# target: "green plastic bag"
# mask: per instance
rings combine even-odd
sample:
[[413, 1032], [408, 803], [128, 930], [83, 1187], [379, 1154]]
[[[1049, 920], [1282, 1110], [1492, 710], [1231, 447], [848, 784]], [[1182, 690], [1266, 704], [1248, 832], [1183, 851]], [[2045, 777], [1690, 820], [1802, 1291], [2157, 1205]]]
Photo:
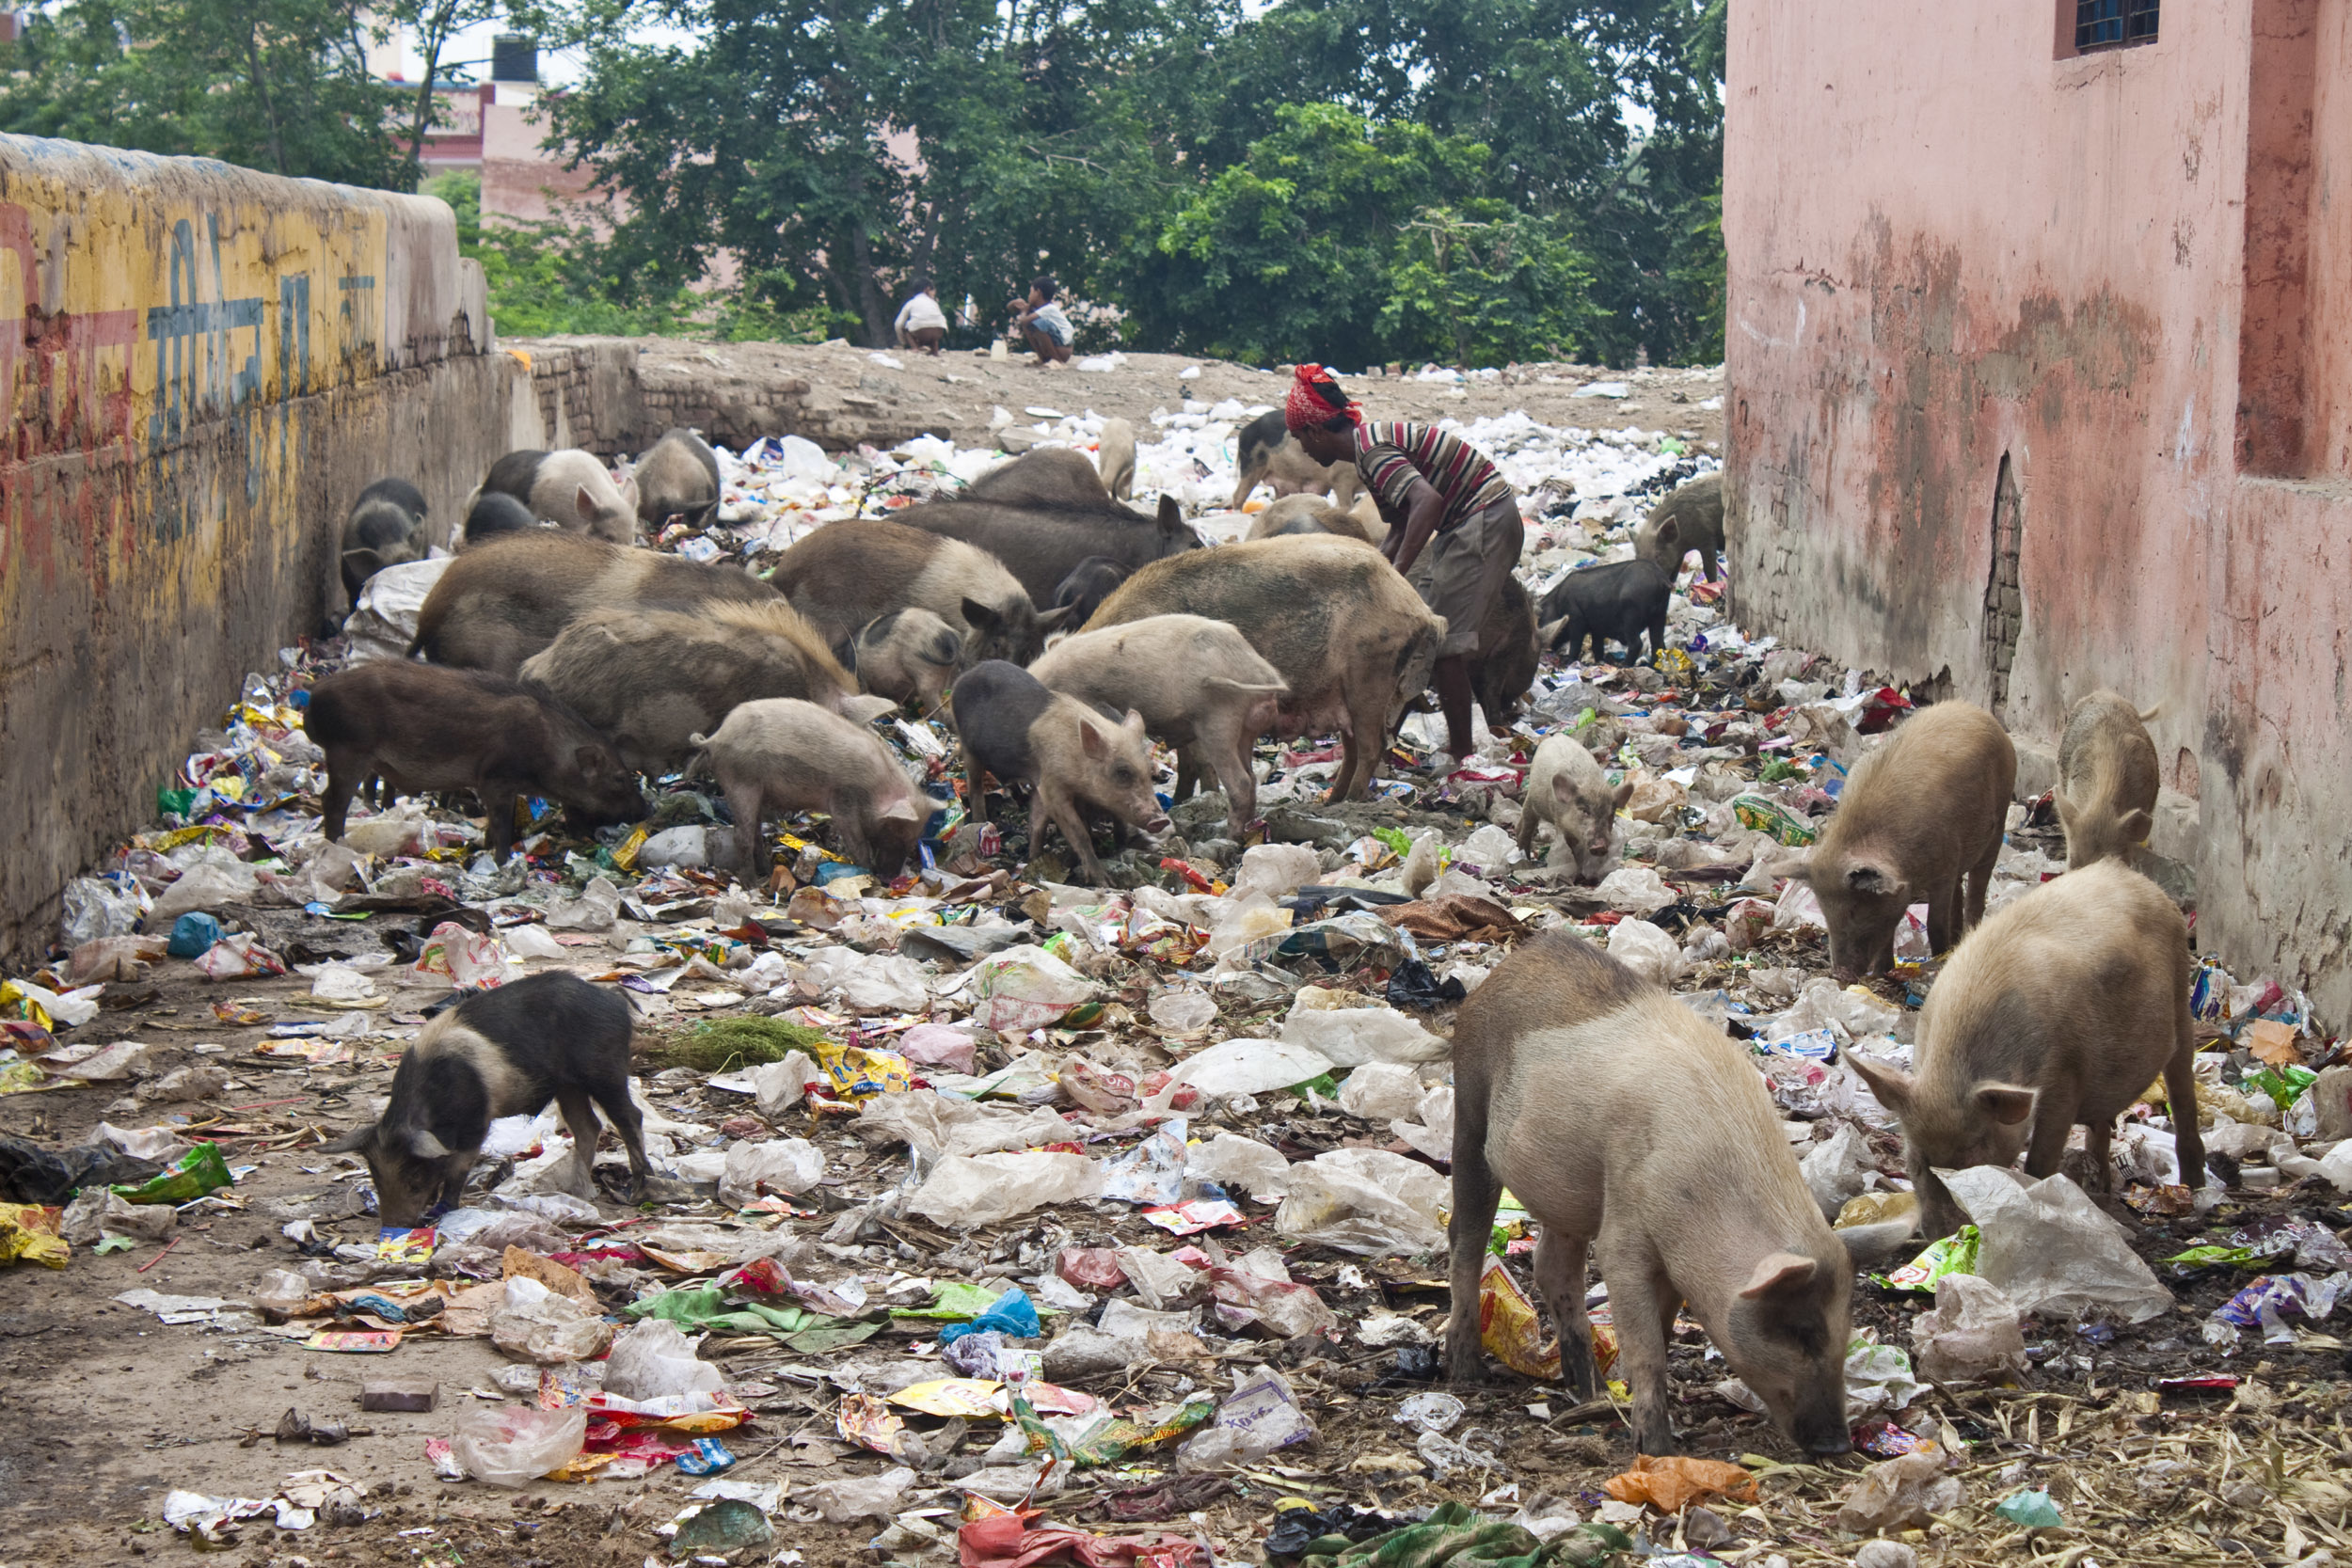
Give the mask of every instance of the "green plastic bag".
[[2063, 1519], [2046, 1490], [2022, 1490], [1997, 1503], [1995, 1511], [2000, 1516], [2028, 1529], [2062, 1528]]
[[1433, 1509], [1425, 1520], [1353, 1544], [1338, 1534], [1311, 1542], [1298, 1560], [1301, 1568], [1599, 1568], [1633, 1547], [1630, 1539], [1615, 1527], [1597, 1523], [1577, 1527], [1545, 1543], [1522, 1527], [1504, 1520], [1486, 1518], [1464, 1503], [1449, 1502]]
[[893, 1308], [890, 1315], [897, 1318], [949, 1321], [965, 1320], [977, 1317], [987, 1311], [997, 1300], [997, 1293], [978, 1286], [958, 1281], [946, 1281], [935, 1284], [932, 1305], [920, 1308]]
[[233, 1180], [216, 1144], [201, 1141], [155, 1177], [138, 1185], [115, 1185], [111, 1190], [130, 1202], [140, 1204], [181, 1204], [200, 1197], [214, 1190], [230, 1185]]

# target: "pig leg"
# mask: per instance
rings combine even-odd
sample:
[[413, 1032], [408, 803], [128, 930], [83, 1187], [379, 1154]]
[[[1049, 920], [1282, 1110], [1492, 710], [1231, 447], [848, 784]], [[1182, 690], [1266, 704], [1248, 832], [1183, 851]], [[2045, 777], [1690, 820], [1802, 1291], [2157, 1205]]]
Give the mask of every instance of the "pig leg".
[[1096, 855], [1078, 803], [1057, 784], [1041, 778], [1031, 799], [1030, 851], [1033, 857], [1041, 850], [1044, 825], [1048, 823], [1058, 829], [1078, 861], [1084, 875], [1091, 885], [1107, 886], [1107, 878]]
[[[599, 1086], [588, 1090], [588, 1098], [603, 1111], [605, 1118], [619, 1133], [628, 1151], [631, 1178], [628, 1197], [633, 1202], [642, 1196], [650, 1167], [644, 1145], [641, 1114], [628, 1096], [626, 1077], [622, 1077], [617, 1086]], [[593, 1126], [593, 1112], [587, 1112], [583, 1101], [583, 1112]], [[564, 1113], [568, 1126], [571, 1114], [568, 1107]]]
[[760, 879], [766, 868], [759, 865], [759, 853], [762, 844], [761, 818], [764, 808], [764, 788], [758, 781], [732, 779], [724, 784], [724, 794], [735, 823], [739, 850], [739, 865], [748, 884]]
[[969, 793], [969, 820], [984, 826], [988, 823], [985, 800], [987, 775], [967, 745], [961, 748], [963, 764]]
[[1357, 682], [1348, 694], [1349, 723], [1342, 772], [1331, 798], [1334, 801], [1367, 797], [1376, 774], [1384, 737], [1388, 733], [1391, 715], [1387, 704], [1374, 693], [1375, 681]]
[[[2196, 1105], [2193, 1068], [2195, 1051], [2193, 1028], [2185, 1002], [2186, 987], [2178, 988], [2178, 993], [2184, 1000], [2176, 1023], [2177, 1049], [2164, 1069], [2168, 1109]], [[2201, 1132], [2195, 1112], [2183, 1116], [2176, 1108], [2172, 1117], [2182, 1181], [2193, 1190], [2201, 1186], [2205, 1165]]]
[[326, 838], [332, 842], [341, 842], [344, 836], [348, 809], [358, 783], [364, 779], [364, 763], [347, 757], [329, 756], [328, 761], [328, 780], [323, 798], [323, 829]]
[[1654, 664], [1661, 654], [1665, 646], [1666, 617], [1661, 613], [1647, 628], [1646, 634], [1648, 639], [1650, 658]]
[[1534, 1262], [1536, 1286], [1549, 1304], [1558, 1334], [1563, 1381], [1581, 1402], [1598, 1396], [1599, 1381], [1592, 1349], [1591, 1329], [1584, 1304], [1588, 1239], [1567, 1234], [1555, 1225], [1544, 1224], [1539, 1231]]
[[1977, 864], [1969, 870], [1966, 879], [1966, 895], [1963, 922], [1954, 937], [1981, 923], [1991, 879], [1996, 866], [2002, 843], [2002, 834], [1997, 831], [1994, 833], [1990, 847]]
[[1198, 744], [1206, 751], [1208, 760], [1228, 800], [1229, 835], [1239, 841], [1255, 813], [1256, 786], [1250, 763], [1250, 746], [1235, 725], [1230, 734], [1222, 726], [1203, 735]]
[[578, 1196], [593, 1200], [596, 1191], [593, 1176], [593, 1164], [600, 1130], [590, 1094], [582, 1087], [572, 1085], [558, 1091], [556, 1098], [565, 1128], [572, 1137], [574, 1148], [574, 1169], [565, 1190]]
[[1178, 764], [1176, 780], [1172, 793], [1174, 800], [1178, 801], [1188, 800], [1199, 787], [1204, 771], [1197, 748], [1193, 746], [1178, 747], [1177, 755]]
[[2089, 1179], [2086, 1190], [2102, 1194], [2113, 1192], [2114, 1171], [2111, 1156], [2113, 1117], [2086, 1122], [2086, 1150], [2090, 1164]]
[[1619, 1368], [1632, 1397], [1634, 1431], [1638, 1453], [1661, 1455], [1675, 1452], [1677, 1443], [1671, 1423], [1667, 1386], [1667, 1339], [1661, 1314], [1678, 1300], [1646, 1243], [1636, 1236], [1603, 1237], [1604, 1274], [1609, 1285], [1613, 1320], [1619, 1342]]
[[442, 1179], [434, 1206], [442, 1209], [453, 1209], [462, 1206], [464, 1186], [478, 1158], [478, 1149], [453, 1152], [442, 1165]]
[[1523, 805], [1516, 841], [1518, 849], [1524, 856], [1533, 857], [1542, 819], [1534, 809], [1533, 800], [1526, 800]]
[[503, 864], [511, 854], [515, 837], [515, 816], [520, 786], [502, 781], [492, 781], [485, 784], [479, 792], [487, 817], [486, 828], [491, 853], [498, 863]]
[[1485, 1377], [1480, 1291], [1483, 1268], [1502, 1185], [1486, 1163], [1483, 1102], [1473, 1124], [1466, 1108], [1457, 1125], [1452, 1176], [1453, 1211], [1449, 1221], [1450, 1307], [1445, 1344], [1445, 1363], [1449, 1380], [1456, 1384], [1480, 1383]]
[[[2063, 1097], [2045, 1085], [2034, 1107], [2034, 1125], [2026, 1154], [2026, 1172], [2037, 1180], [2058, 1173], [2072, 1129], [2076, 1123], [2080, 1108], [2077, 1100]], [[2104, 1132], [2093, 1130], [2098, 1142], [2104, 1144], [2111, 1133], [2111, 1126]]]

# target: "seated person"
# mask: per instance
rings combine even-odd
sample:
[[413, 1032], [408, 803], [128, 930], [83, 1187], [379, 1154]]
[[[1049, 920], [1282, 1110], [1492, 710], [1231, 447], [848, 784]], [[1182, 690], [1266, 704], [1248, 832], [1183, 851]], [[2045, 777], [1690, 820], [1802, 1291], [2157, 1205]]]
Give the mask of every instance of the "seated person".
[[1035, 362], [1040, 365], [1057, 365], [1069, 362], [1072, 353], [1073, 326], [1061, 307], [1054, 301], [1057, 287], [1054, 278], [1047, 275], [1034, 279], [1025, 300], [1009, 301], [1008, 309], [1015, 315], [1014, 326], [1037, 356]]

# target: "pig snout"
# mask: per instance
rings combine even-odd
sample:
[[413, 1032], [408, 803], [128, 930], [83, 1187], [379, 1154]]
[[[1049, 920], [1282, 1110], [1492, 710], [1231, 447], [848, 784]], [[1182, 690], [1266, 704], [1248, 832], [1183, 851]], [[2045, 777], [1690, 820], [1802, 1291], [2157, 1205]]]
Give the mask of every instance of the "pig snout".
[[1155, 812], [1150, 818], [1141, 823], [1141, 830], [1153, 836], [1163, 835], [1170, 830], [1173, 822], [1166, 814]]
[[1833, 1456], [1851, 1451], [1851, 1443], [1841, 1411], [1805, 1411], [1792, 1424], [1792, 1438], [1809, 1453], [1818, 1456]]

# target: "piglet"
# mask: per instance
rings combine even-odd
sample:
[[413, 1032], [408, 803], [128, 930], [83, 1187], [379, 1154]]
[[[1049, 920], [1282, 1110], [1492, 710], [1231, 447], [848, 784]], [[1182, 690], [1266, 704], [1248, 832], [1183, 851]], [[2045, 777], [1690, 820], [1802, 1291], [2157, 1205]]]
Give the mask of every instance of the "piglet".
[[1927, 933], [1932, 952], [1943, 953], [1982, 916], [1987, 889], [2001, 849], [2016, 768], [2014, 747], [1997, 721], [1982, 708], [1952, 700], [1920, 710], [1854, 768], [1839, 802], [1797, 876], [1810, 883], [1823, 910], [1832, 970], [1842, 982], [1892, 968], [1894, 936], [1910, 904], [1928, 905]]
[[873, 730], [811, 701], [779, 698], [739, 703], [711, 735], [690, 736], [700, 750], [688, 770], [715, 777], [726, 796], [741, 843], [740, 865], [748, 879], [763, 879], [767, 869], [760, 852], [762, 819], [767, 814], [817, 811], [830, 815], [843, 852], [852, 863], [894, 876], [914, 853], [924, 825], [942, 804], [919, 791]]
[[1471, 995], [1457, 1015], [1448, 1369], [1456, 1383], [1482, 1377], [1480, 1278], [1501, 1191], [1506, 1184], [1540, 1225], [1534, 1272], [1558, 1325], [1564, 1379], [1581, 1400], [1599, 1394], [1584, 1305], [1587, 1252], [1598, 1241], [1639, 1452], [1666, 1453], [1676, 1446], [1668, 1412], [1667, 1347], [1677, 1307], [1686, 1302], [1732, 1369], [1763, 1401], [1773, 1420], [1810, 1454], [1847, 1451], [1844, 1378], [1853, 1264], [1805, 1185], [1762, 1081], [1740, 1047], [1657, 986], [1582, 941], [1555, 932], [1521, 944]]
[[936, 708], [952, 679], [961, 652], [962, 633], [928, 609], [906, 608], [887, 611], [857, 630], [847, 659], [864, 690], [898, 702], [916, 701], [926, 713]]
[[1170, 827], [1153, 791], [1153, 773], [1144, 718], [1131, 707], [1122, 721], [1111, 720], [1075, 697], [1050, 690], [1029, 672], [1000, 659], [980, 662], [957, 680], [950, 701], [964, 754], [973, 820], [985, 824], [984, 773], [1007, 784], [1032, 784], [1030, 845], [1035, 852], [1045, 823], [1060, 829], [1090, 882], [1103, 886], [1107, 881], [1081, 814], [1081, 806], [1092, 805], [1154, 836]]
[[2155, 748], [2144, 725], [2156, 712], [2140, 713], [2122, 695], [2103, 689], [2083, 698], [2070, 709], [2060, 743], [2055, 805], [2066, 835], [2069, 869], [2079, 869], [2106, 857], [2126, 857], [2151, 834], [2159, 789], [2159, 767]]
[[634, 774], [624, 766], [611, 743], [564, 705], [524, 684], [482, 672], [381, 659], [328, 675], [310, 690], [306, 733], [326, 753], [328, 778], [323, 800], [325, 836], [341, 841], [351, 799], [362, 784], [378, 775], [398, 791], [470, 789], [485, 810], [490, 849], [501, 863], [512, 847], [516, 798], [536, 794], [555, 799], [585, 827], [626, 820], [640, 815], [644, 802]]
[[574, 1168], [567, 1189], [583, 1197], [593, 1196], [592, 1164], [599, 1130], [595, 1109], [600, 1106], [628, 1149], [634, 1202], [648, 1172], [640, 1115], [628, 1092], [632, 1013], [620, 995], [564, 972], [539, 974], [467, 998], [429, 1021], [401, 1057], [382, 1117], [323, 1147], [329, 1151], [361, 1151], [370, 1166], [383, 1224], [396, 1227], [415, 1227], [430, 1208], [456, 1205], [493, 1119], [535, 1115], [553, 1101], [573, 1140]]
[[1928, 1236], [1948, 1235], [1964, 1220], [1936, 1172], [1985, 1164], [2006, 1167], [2026, 1150], [2027, 1174], [2038, 1179], [2057, 1173], [2073, 1126], [2084, 1125], [2094, 1189], [2111, 1187], [2110, 1140], [2116, 1119], [2160, 1072], [2174, 1117], [2176, 1149], [2185, 1183], [2201, 1185], [2203, 1163], [2193, 1075], [2195, 1046], [2189, 1003], [2191, 960], [2183, 914], [2153, 881], [2110, 859], [2058, 877], [2004, 906], [1959, 945], [1934, 982], [1917, 1022], [1913, 1075], [1851, 1052], [1847, 1058], [1905, 1130], [1907, 1159]]
[[1540, 827], [1548, 822], [1556, 830], [1579, 880], [1597, 881], [1612, 851], [1613, 817], [1631, 797], [1632, 784], [1629, 779], [1613, 789], [1590, 752], [1571, 735], [1556, 734], [1545, 739], [1535, 752], [1525, 785], [1517, 844], [1522, 854], [1533, 855]]
[[1601, 659], [1608, 641], [1624, 644], [1629, 663], [1638, 657], [1642, 638], [1646, 634], [1653, 660], [1663, 648], [1675, 577], [1652, 561], [1638, 558], [1573, 571], [1544, 596], [1538, 613], [1541, 644], [1559, 649], [1571, 658], [1582, 658], [1588, 639], [1594, 658]]

